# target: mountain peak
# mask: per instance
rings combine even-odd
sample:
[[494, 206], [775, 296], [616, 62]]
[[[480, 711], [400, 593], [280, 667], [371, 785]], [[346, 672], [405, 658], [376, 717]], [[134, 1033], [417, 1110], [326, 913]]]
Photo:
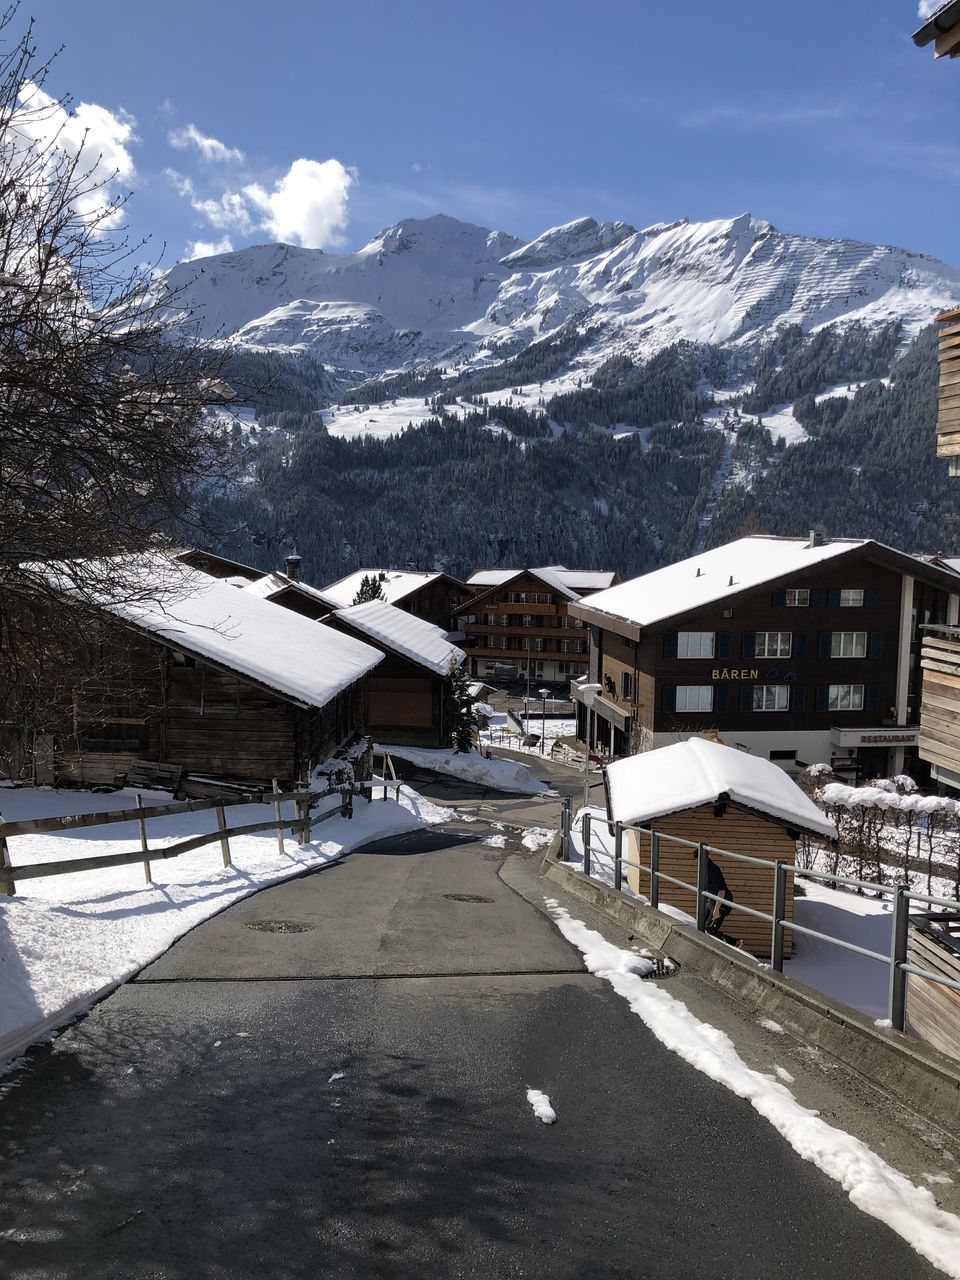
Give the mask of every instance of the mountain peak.
[[519, 268], [542, 267], [589, 256], [614, 248], [637, 233], [636, 228], [622, 221], [599, 223], [591, 217], [581, 217], [565, 224], [549, 229], [534, 240], [503, 257], [501, 261], [504, 266]]

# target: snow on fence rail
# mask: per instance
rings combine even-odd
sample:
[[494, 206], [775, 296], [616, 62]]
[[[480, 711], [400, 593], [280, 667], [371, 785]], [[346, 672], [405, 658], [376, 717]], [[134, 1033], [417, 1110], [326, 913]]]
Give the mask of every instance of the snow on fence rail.
[[[17, 881], [143, 863], [146, 882], [151, 883], [150, 862], [171, 859], [209, 844], [219, 843], [225, 868], [231, 865], [229, 838], [275, 829], [281, 854], [284, 830], [299, 831], [301, 843], [306, 843], [314, 826], [332, 816], [352, 817], [353, 795], [382, 786], [387, 799], [387, 786], [378, 782], [353, 781], [319, 791], [305, 789], [281, 791], [274, 782], [274, 789], [214, 799], [184, 801], [144, 807], [138, 794], [136, 809], [0, 822], [0, 894], [15, 895]], [[59, 831], [71, 833], [79, 829], [132, 821], [139, 823], [140, 848], [135, 851], [88, 856], [51, 862], [11, 865], [8, 841], [15, 836]], [[218, 826], [216, 831], [191, 837], [171, 845], [149, 847], [146, 826], [150, 819], [209, 810], [216, 810]], [[227, 827], [226, 809], [268, 803], [274, 806], [274, 818]], [[333, 796], [340, 796], [340, 804], [317, 814], [310, 813], [314, 805]], [[293, 802], [297, 811], [293, 818], [284, 818], [281, 809], [282, 802]]]

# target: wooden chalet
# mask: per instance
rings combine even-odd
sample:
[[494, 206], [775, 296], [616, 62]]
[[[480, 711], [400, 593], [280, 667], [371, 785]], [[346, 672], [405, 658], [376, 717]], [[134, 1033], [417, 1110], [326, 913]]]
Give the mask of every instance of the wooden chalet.
[[935, 58], [947, 57], [952, 58], [960, 57], [960, 0], [950, 0], [939, 7], [913, 35], [913, 42], [920, 47], [926, 47], [933, 44]]
[[[654, 831], [689, 842], [704, 842], [717, 849], [773, 861], [795, 862], [797, 839], [805, 833], [827, 841], [836, 838], [836, 828], [778, 765], [702, 738], [693, 739], [614, 762], [604, 771], [608, 822], [631, 824], [624, 834], [623, 854], [630, 862], [650, 866], [650, 833]], [[773, 888], [772, 869], [710, 854], [725, 879], [735, 902], [758, 911], [772, 912]], [[771, 953], [772, 924], [734, 909], [723, 923], [723, 933], [740, 941], [753, 955], [766, 957]], [[697, 861], [691, 846], [664, 839], [659, 842], [659, 870], [688, 884], [697, 884]], [[695, 893], [662, 879], [659, 888], [660, 901], [696, 917]], [[650, 876], [636, 867], [625, 866], [626, 879], [635, 893], [650, 894]], [[785, 917], [793, 916], [793, 877], [787, 876]], [[785, 956], [791, 954], [791, 931], [785, 930]]]
[[364, 715], [366, 730], [376, 742], [440, 747], [448, 745], [452, 726], [448, 723], [444, 686], [445, 680], [465, 662], [465, 654], [448, 640], [443, 629], [378, 599], [338, 610], [326, 618], [325, 625], [374, 646], [384, 654], [383, 661], [365, 682]]
[[322, 589], [322, 594], [333, 602], [335, 608], [345, 608], [353, 605], [364, 578], [372, 578], [379, 583], [382, 598], [385, 602], [449, 631], [454, 630], [454, 618], [471, 592], [465, 584], [445, 573], [367, 568], [358, 570]]
[[148, 598], [76, 610], [77, 672], [65, 686], [65, 715], [46, 745], [50, 781], [113, 783], [140, 761], [171, 765], [184, 774], [248, 783], [290, 782], [307, 777], [312, 767], [355, 739], [361, 731], [365, 678], [384, 658], [379, 649], [293, 613], [280, 613], [273, 604], [226, 582], [155, 556], [149, 568], [157, 577], [157, 592]]
[[960, 476], [960, 308], [940, 314], [937, 318], [939, 329], [938, 353], [940, 378], [937, 426], [937, 456], [949, 459], [951, 476]]

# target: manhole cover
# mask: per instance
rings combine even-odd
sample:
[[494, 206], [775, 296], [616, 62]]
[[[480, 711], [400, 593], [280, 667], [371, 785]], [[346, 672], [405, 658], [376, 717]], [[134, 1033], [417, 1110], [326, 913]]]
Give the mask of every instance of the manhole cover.
[[310, 931], [314, 926], [300, 922], [287, 920], [259, 920], [246, 923], [245, 927], [257, 931], [281, 934], [296, 934]]
[[442, 896], [449, 900], [466, 903], [492, 903], [495, 899], [479, 895], [467, 894], [449, 893]]

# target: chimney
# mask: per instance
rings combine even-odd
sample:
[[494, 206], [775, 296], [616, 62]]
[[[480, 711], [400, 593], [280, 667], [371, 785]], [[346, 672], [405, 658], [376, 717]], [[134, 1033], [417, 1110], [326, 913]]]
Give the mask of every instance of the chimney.
[[294, 553], [286, 557], [285, 564], [285, 568], [286, 576], [293, 580], [298, 580], [300, 577], [302, 560], [300, 556]]
[[812, 548], [825, 546], [825, 538], [822, 530], [810, 529], [809, 536], [808, 547]]
[[378, 579], [381, 583], [386, 581], [387, 575], [385, 571], [380, 571], [378, 575]]

